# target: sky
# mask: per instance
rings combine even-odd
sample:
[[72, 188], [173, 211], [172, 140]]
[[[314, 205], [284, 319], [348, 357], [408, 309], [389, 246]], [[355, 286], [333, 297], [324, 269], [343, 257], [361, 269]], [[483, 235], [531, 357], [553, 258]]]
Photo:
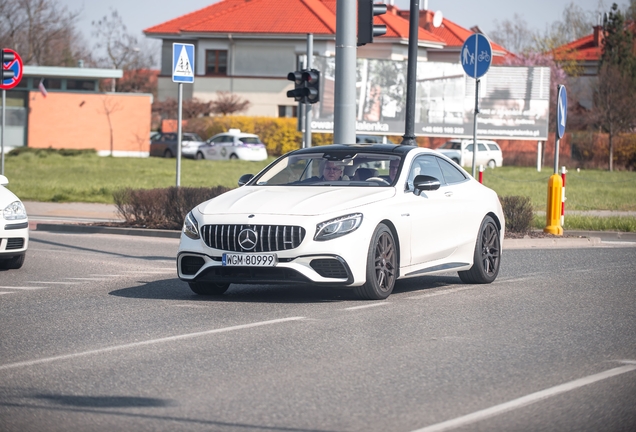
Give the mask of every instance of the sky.
[[[564, 9], [568, 4], [575, 2], [586, 11], [595, 12], [599, 10], [608, 11], [613, 0], [527, 0], [523, 1], [513, 0], [420, 0], [420, 7], [427, 5], [429, 10], [440, 10], [444, 17], [466, 28], [478, 25], [485, 34], [495, 29], [497, 22], [513, 19], [515, 14], [524, 18], [530, 29], [544, 31], [553, 22], [561, 20]], [[91, 23], [109, 14], [112, 8], [118, 12], [131, 34], [141, 37], [144, 29], [197, 10], [214, 3], [219, 0], [57, 0], [58, 4], [65, 6], [71, 11], [81, 11], [77, 26], [87, 39], [91, 43]], [[411, 0], [393, 0], [395, 5], [402, 9], [410, 9]], [[628, 0], [614, 0], [623, 9]]]

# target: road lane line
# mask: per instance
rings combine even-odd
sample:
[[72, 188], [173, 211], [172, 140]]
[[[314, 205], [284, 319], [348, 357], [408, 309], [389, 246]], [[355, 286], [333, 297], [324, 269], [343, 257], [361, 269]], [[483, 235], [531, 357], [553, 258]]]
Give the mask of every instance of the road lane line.
[[406, 297], [408, 299], [418, 299], [436, 296], [449, 294], [462, 291], [480, 288], [483, 288], [483, 285], [472, 285], [468, 286], [460, 287], [456, 288], [446, 289], [425, 294]]
[[26, 290], [38, 290], [45, 289], [48, 287], [40, 286], [33, 287], [19, 286], [0, 286], [0, 289], [7, 289]]
[[27, 281], [27, 283], [42, 284], [46, 284], [65, 285], [74, 285], [82, 283], [80, 282], [65, 282], [45, 281]]
[[175, 341], [194, 338], [214, 334], [246, 329], [292, 321], [304, 320], [306, 317], [290, 317], [285, 318], [240, 325], [186, 334], [171, 336], [168, 337], [137, 342], [74, 353], [33, 360], [19, 362], [0, 365], [0, 371], [15, 368], [29, 366], [61, 360], [69, 359], [96, 354], [105, 353], [126, 349]]
[[349, 311], [362, 309], [369, 308], [373, 307], [387, 305], [391, 303], [386, 301], [381, 303], [376, 303], [358, 306], [356, 306], [343, 309]]
[[629, 365], [616, 368], [582, 378], [521, 397], [517, 399], [463, 416], [419, 429], [411, 432], [441, 432], [461, 427], [520, 408], [551, 397], [606, 379], [636, 370], [636, 364], [632, 365]]

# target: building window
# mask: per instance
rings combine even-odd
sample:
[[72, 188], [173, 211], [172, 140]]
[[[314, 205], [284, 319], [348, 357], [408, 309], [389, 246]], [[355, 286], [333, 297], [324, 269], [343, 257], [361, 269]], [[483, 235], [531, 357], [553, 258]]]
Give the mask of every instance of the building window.
[[83, 80], [67, 79], [66, 85], [66, 90], [85, 91], [95, 91], [96, 88], [95, 81], [91, 80]]
[[285, 106], [279, 105], [278, 108], [278, 117], [297, 117], [297, 106]]
[[206, 75], [227, 75], [227, 64], [228, 54], [227, 50], [206, 50]]

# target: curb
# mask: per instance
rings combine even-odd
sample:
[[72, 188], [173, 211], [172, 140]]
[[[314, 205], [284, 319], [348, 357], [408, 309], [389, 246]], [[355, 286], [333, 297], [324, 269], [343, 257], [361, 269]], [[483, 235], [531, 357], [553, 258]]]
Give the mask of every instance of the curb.
[[43, 223], [30, 223], [29, 228], [38, 231], [70, 233], [112, 234], [138, 236], [155, 237], [170, 238], [180, 239], [181, 231], [137, 228], [126, 228], [110, 227], [86, 225]]
[[[180, 239], [181, 231], [137, 228], [124, 228], [74, 224], [46, 223], [30, 222], [29, 226], [31, 230], [64, 233], [110, 234]], [[503, 250], [537, 249], [579, 248], [604, 247], [601, 237], [593, 236], [583, 236], [575, 238], [570, 237], [560, 238], [536, 238], [504, 239], [503, 246]], [[617, 233], [611, 233], [615, 236]]]

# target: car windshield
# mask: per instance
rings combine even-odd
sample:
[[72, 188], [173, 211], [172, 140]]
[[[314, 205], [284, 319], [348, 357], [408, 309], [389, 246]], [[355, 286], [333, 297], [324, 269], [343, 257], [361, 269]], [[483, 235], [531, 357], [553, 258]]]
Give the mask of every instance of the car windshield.
[[446, 149], [460, 150], [461, 148], [461, 143], [457, 142], [449, 141], [439, 148]]
[[393, 154], [376, 153], [366, 152], [326, 153], [318, 151], [314, 153], [290, 154], [276, 161], [249, 183], [252, 186], [327, 186], [350, 187], [390, 187], [398, 176], [402, 158]]

